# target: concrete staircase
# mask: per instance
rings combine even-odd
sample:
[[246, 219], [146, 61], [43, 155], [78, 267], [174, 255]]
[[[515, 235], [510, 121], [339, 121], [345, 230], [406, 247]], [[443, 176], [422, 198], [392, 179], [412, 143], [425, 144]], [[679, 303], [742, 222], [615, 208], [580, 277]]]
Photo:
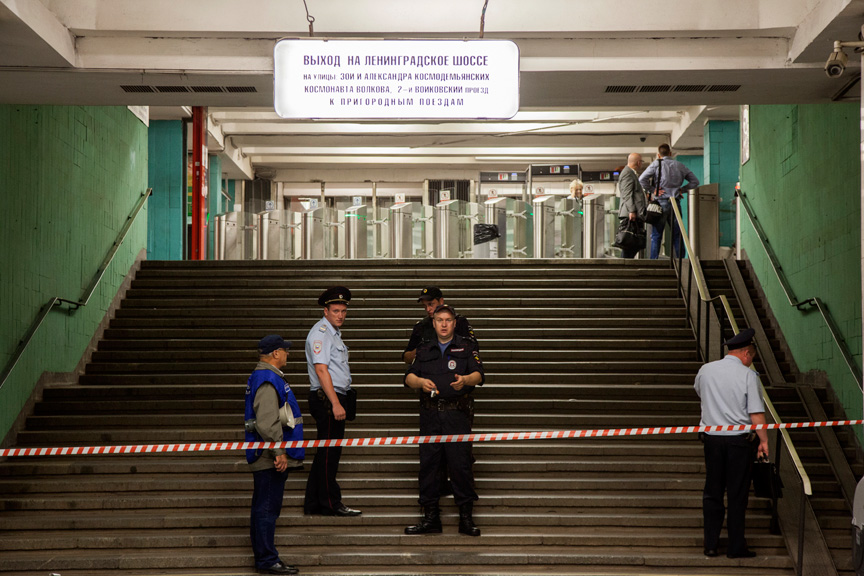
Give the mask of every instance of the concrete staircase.
[[[864, 474], [859, 447], [851, 428], [834, 428], [820, 433], [813, 429], [790, 430], [790, 435], [813, 485], [813, 495], [810, 502], [839, 574], [853, 575], [850, 529], [851, 503], [845, 498], [841, 480], [844, 471], [838, 471], [828, 458], [828, 449], [835, 449], [837, 460], [846, 461], [847, 489], [854, 492], [854, 482]], [[772, 326], [766, 305], [758, 286], [758, 281], [742, 260], [737, 264], [749, 296], [765, 329], [773, 352], [786, 382], [794, 386], [773, 386], [767, 390], [783, 422], [807, 421], [813, 418], [834, 420], [847, 418], [842, 409], [833, 402], [828, 388], [811, 388], [802, 382], [802, 376], [797, 370], [779, 331]], [[744, 325], [742, 309], [722, 261], [704, 261], [703, 268], [712, 296], [726, 295], [738, 323]], [[809, 391], [822, 413], [814, 416], [808, 413], [802, 400], [801, 390]], [[854, 476], [852, 486], [848, 485], [849, 476]]]
[[[400, 385], [405, 366], [398, 359], [414, 323], [424, 313], [415, 301], [421, 287], [435, 283], [476, 328], [487, 370], [487, 385], [477, 392], [476, 432], [698, 424], [700, 406], [691, 384], [700, 362], [668, 261], [431, 261], [145, 263], [78, 385], [49, 388], [18, 436], [19, 447], [192, 442], [242, 439], [243, 389], [256, 360], [254, 345], [266, 333], [278, 333], [296, 342], [286, 370], [304, 411], [307, 382], [303, 345], [306, 333], [321, 314], [315, 299], [326, 286], [346, 284], [355, 295], [343, 331], [359, 396], [358, 417], [347, 429], [354, 437], [417, 434], [416, 396]], [[707, 558], [702, 555], [701, 487], [705, 478], [701, 445], [694, 435], [475, 444], [479, 538], [459, 536], [453, 499], [443, 499], [444, 535], [408, 537], [401, 530], [417, 518], [417, 447], [346, 448], [339, 473], [346, 504], [363, 509], [363, 517], [347, 519], [302, 516], [305, 472], [290, 475], [276, 542], [286, 561], [300, 565], [303, 574], [793, 574], [782, 537], [769, 535], [768, 501], [751, 499], [747, 536], [759, 556], [751, 560]], [[247, 532], [252, 480], [241, 452], [216, 452], [200, 454], [18, 458], [0, 463], [0, 570], [1, 574], [251, 574], [252, 561]]]

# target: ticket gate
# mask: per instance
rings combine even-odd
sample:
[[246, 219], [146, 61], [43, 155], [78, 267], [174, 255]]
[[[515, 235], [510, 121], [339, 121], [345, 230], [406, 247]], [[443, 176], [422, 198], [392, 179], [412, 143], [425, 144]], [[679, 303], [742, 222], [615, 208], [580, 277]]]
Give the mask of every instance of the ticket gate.
[[389, 222], [390, 238], [390, 258], [413, 258], [413, 203], [406, 202], [394, 204], [390, 208]]
[[302, 231], [302, 258], [306, 260], [322, 259], [325, 257], [324, 242], [325, 235], [324, 216], [325, 208], [316, 208], [302, 213], [301, 229]]
[[563, 258], [581, 258], [583, 255], [583, 200], [576, 198], [564, 198], [559, 201], [558, 214], [560, 226], [560, 244], [559, 255]]
[[435, 229], [433, 254], [435, 258], [460, 258], [460, 246], [462, 242], [462, 227], [460, 223], [461, 200], [446, 200], [435, 205], [434, 218]]
[[583, 258], [602, 258], [604, 255], [605, 233], [605, 196], [595, 195], [591, 197], [583, 199]]
[[508, 228], [507, 232], [508, 240], [508, 257], [519, 258], [519, 257], [530, 258], [533, 256], [533, 223], [532, 206], [527, 202], [517, 200], [513, 201], [512, 209], [508, 208]]
[[[503, 197], [489, 198], [484, 203], [484, 223], [496, 226], [499, 234], [499, 237], [483, 244], [474, 246], [473, 258], [503, 258], [507, 256], [507, 211], [508, 199]], [[509, 200], [511, 206], [513, 201]]]
[[284, 219], [288, 218], [288, 213], [279, 211], [266, 211], [258, 214], [257, 235], [257, 259], [264, 260], [285, 260], [291, 258], [290, 235], [285, 233], [290, 229]]
[[214, 259], [219, 260], [235, 260], [239, 259], [238, 248], [238, 227], [237, 225], [238, 215], [235, 211], [217, 216], [215, 219], [214, 246], [215, 250]]
[[345, 258], [350, 259], [363, 259], [367, 258], [368, 231], [367, 222], [367, 206], [362, 205], [358, 206], [353, 206], [345, 210], [344, 214], [345, 252]]
[[556, 199], [553, 195], [545, 195], [534, 198], [533, 203], [533, 236], [534, 252], [533, 256], [536, 258], [553, 258], [555, 255], [555, 221], [556, 209], [555, 205]]

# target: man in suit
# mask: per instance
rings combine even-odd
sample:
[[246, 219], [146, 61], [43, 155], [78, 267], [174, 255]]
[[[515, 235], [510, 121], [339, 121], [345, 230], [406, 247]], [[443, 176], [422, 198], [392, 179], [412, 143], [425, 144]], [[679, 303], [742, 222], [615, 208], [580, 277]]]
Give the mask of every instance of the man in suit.
[[[618, 185], [621, 200], [620, 204], [619, 217], [622, 221], [627, 220], [637, 222], [644, 230], [644, 225], [647, 202], [645, 194], [639, 180], [638, 172], [642, 166], [642, 156], [637, 153], [630, 153], [627, 165], [621, 172]], [[622, 249], [621, 258], [634, 258], [639, 250], [628, 250]]]

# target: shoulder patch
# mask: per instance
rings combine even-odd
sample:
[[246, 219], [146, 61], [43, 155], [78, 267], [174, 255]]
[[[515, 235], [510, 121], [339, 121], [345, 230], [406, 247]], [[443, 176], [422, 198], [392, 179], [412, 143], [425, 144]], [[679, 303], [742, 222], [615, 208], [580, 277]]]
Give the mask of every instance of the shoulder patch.
[[319, 331], [322, 332], [326, 332], [326, 326], [322, 325], [319, 327]]
[[473, 354], [474, 361], [482, 365], [482, 362], [477, 351], [474, 351]]
[[320, 340], [315, 340], [313, 343], [313, 353], [318, 354], [322, 351], [323, 347], [323, 342]]

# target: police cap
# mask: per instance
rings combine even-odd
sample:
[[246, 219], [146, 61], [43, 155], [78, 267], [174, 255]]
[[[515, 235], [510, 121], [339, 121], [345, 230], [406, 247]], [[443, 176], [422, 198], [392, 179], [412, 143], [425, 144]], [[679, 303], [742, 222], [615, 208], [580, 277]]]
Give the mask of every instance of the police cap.
[[262, 355], [267, 355], [278, 349], [286, 349], [292, 347], [292, 342], [284, 340], [280, 335], [268, 335], [261, 339], [258, 344], [258, 352]]
[[725, 346], [730, 350], [734, 350], [744, 348], [752, 344], [755, 334], [755, 330], [751, 328], [745, 328], [724, 343]]
[[438, 287], [434, 286], [429, 286], [424, 288], [421, 292], [420, 296], [418, 297], [417, 302], [428, 300], [439, 299], [443, 298], [443, 293]]
[[347, 304], [351, 299], [351, 293], [349, 289], [343, 286], [337, 286], [326, 289], [320, 296], [318, 300], [318, 306], [325, 306], [336, 303], [341, 304]]
[[450, 306], [446, 304], [442, 304], [438, 306], [434, 309], [433, 316], [438, 313], [443, 312], [448, 312], [455, 318], [457, 315], [454, 309]]

